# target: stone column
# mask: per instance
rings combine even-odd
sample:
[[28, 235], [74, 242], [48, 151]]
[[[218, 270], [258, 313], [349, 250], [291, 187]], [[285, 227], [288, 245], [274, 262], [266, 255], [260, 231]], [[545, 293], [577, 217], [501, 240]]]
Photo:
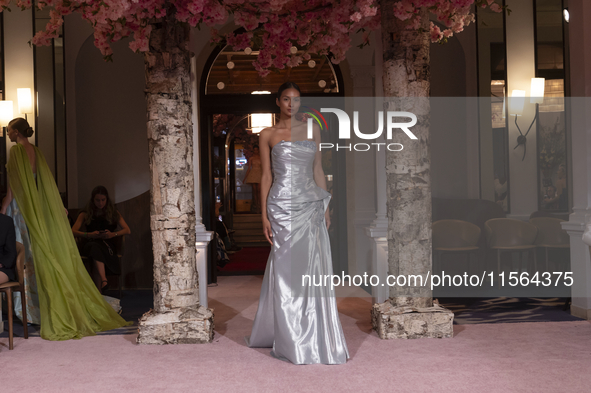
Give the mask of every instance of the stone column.
[[[421, 11], [421, 32], [408, 30], [407, 25], [394, 16], [395, 0], [382, 0], [380, 4], [382, 12], [383, 75], [382, 79], [385, 99], [384, 110], [410, 112], [419, 120], [411, 129], [417, 140], [409, 140], [404, 133], [394, 133], [390, 142], [403, 144], [404, 149], [396, 152], [388, 151], [386, 155], [387, 200], [386, 207], [388, 222], [388, 274], [407, 278], [403, 287], [391, 285], [389, 301], [372, 306], [372, 324], [380, 337], [385, 339], [398, 338], [453, 337], [453, 313], [433, 303], [430, 287], [424, 283], [431, 271], [431, 194], [429, 140], [430, 104], [428, 100], [430, 88], [430, 59], [429, 21], [427, 10]], [[410, 275], [415, 277], [413, 282]]]
[[570, 21], [569, 25], [571, 90], [570, 121], [572, 154], [571, 162], [572, 166], [573, 212], [563, 227], [570, 236], [571, 265], [574, 281], [571, 289], [572, 297], [571, 313], [578, 317], [591, 320], [591, 264], [589, 247], [581, 241], [586, 224], [591, 220], [591, 97], [591, 54], [588, 49], [591, 35], [591, 26], [583, 21], [591, 21], [591, 3], [586, 0], [569, 0]]
[[154, 24], [150, 39], [150, 49], [144, 56], [146, 71], [146, 94], [148, 114], [147, 128], [149, 145], [150, 169], [152, 178], [151, 193], [151, 224], [154, 259], [154, 309], [143, 315], [139, 322], [139, 331], [137, 342], [143, 344], [205, 343], [213, 341], [213, 311], [200, 304], [199, 276], [196, 260], [204, 260], [202, 251], [200, 257], [196, 259], [196, 246], [204, 248], [205, 239], [196, 239], [196, 215], [194, 195], [193, 124], [191, 69], [190, 53], [188, 49], [189, 37], [189, 27], [175, 22], [172, 5], [167, 10], [168, 15], [160, 23]]

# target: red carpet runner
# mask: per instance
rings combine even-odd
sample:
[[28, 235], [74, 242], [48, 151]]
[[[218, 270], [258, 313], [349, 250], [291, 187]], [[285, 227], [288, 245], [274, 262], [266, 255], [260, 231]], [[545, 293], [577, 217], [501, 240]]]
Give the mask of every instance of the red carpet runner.
[[224, 276], [241, 275], [262, 275], [264, 272], [271, 248], [269, 247], [244, 247], [243, 249], [233, 254], [229, 255], [230, 262], [219, 271], [218, 275]]

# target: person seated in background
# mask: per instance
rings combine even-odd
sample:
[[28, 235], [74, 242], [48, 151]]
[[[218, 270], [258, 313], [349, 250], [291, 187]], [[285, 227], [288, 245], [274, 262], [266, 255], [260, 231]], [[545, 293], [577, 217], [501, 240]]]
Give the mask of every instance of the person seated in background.
[[232, 254], [236, 252], [241, 250], [242, 248], [234, 243], [231, 238], [231, 233], [234, 231], [227, 228], [223, 220], [223, 212], [222, 205], [219, 201], [215, 207], [215, 212], [216, 216], [215, 221], [215, 232], [220, 238], [223, 242], [225, 250], [228, 254]]
[[[101, 292], [108, 283], [106, 276], [107, 271], [115, 275], [121, 274], [121, 268], [114, 241], [115, 237], [131, 234], [130, 229], [121, 215], [116, 209], [108, 194], [107, 189], [103, 186], [97, 186], [92, 190], [91, 197], [83, 211], [79, 215], [72, 229], [74, 236], [82, 239], [81, 255], [90, 258], [93, 262], [93, 278], [97, 287]], [[85, 226], [85, 231], [81, 230]]]
[[15, 269], [17, 252], [16, 249], [16, 237], [13, 219], [3, 214], [0, 214], [0, 285], [9, 281], [16, 281]]

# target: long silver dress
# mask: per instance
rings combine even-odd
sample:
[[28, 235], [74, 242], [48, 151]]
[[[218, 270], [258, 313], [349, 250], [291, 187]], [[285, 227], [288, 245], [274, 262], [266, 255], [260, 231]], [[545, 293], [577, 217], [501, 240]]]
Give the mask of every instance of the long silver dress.
[[297, 364], [346, 364], [349, 354], [339, 318], [334, 291], [330, 285], [314, 286], [309, 279], [302, 285], [302, 275], [316, 276], [316, 284], [320, 276], [333, 275], [330, 245], [324, 215], [331, 196], [316, 184], [313, 177], [313, 163], [317, 145], [312, 141], [281, 141], [272, 148], [271, 157], [274, 180], [267, 199], [267, 210], [273, 233], [273, 246], [266, 267], [257, 311], [251, 334], [246, 340], [248, 347], [273, 348], [271, 354], [275, 357]]

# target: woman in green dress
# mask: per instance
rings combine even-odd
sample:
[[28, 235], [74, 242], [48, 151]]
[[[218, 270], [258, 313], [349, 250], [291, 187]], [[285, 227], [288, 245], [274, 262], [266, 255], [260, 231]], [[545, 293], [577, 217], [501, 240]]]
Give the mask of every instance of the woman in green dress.
[[8, 135], [11, 141], [17, 144], [11, 148], [7, 169], [9, 184], [7, 195], [2, 204], [1, 212], [4, 213], [14, 197], [28, 229], [35, 268], [41, 327], [40, 334], [42, 338], [50, 340], [64, 340], [93, 335], [97, 332], [125, 326], [130, 324], [122, 319], [104, 299], [95, 286], [82, 263], [57, 187], [44, 157], [38, 148], [29, 143], [27, 137], [32, 135], [32, 130], [26, 119], [18, 118], [9, 122]]

